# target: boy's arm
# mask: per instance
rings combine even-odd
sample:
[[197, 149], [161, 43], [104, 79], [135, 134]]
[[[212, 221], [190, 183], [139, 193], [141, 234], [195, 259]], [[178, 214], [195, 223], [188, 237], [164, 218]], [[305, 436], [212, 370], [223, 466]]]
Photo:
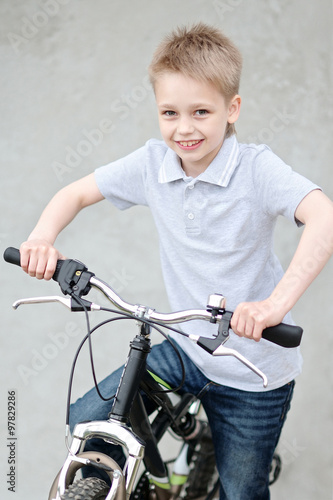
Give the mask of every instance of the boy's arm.
[[26, 241], [20, 246], [21, 261], [21, 265], [24, 271], [30, 275], [39, 279], [51, 279], [55, 271], [56, 263], [59, 258], [64, 258], [60, 252], [55, 249], [53, 245], [58, 235], [74, 218], [80, 210], [103, 199], [103, 197], [98, 188], [95, 181], [94, 174], [90, 174], [60, 190], [51, 200], [43, 212], [36, 226]]
[[271, 294], [266, 300], [255, 302], [248, 302], [239, 304], [232, 317], [231, 328], [239, 335], [259, 341], [264, 328], [278, 324], [291, 309], [323, 268], [333, 253], [333, 202], [318, 190], [314, 190], [305, 197], [296, 209], [295, 218], [306, 225], [293, 258], [283, 277]]

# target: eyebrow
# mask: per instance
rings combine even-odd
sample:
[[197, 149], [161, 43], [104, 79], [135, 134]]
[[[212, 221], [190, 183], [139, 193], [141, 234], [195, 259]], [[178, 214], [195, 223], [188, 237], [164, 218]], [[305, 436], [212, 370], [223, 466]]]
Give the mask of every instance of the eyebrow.
[[[194, 103], [190, 106], [193, 107], [195, 109], [204, 109], [210, 107], [212, 107], [213, 103], [204, 103], [200, 102], [202, 103]], [[157, 104], [160, 108], [175, 109], [176, 107], [175, 105], [164, 103], [158, 104], [157, 102]]]
[[157, 103], [158, 106], [162, 108], [166, 108], [170, 109], [171, 108], [175, 108], [175, 106], [170, 104], [166, 103], [159, 104]]

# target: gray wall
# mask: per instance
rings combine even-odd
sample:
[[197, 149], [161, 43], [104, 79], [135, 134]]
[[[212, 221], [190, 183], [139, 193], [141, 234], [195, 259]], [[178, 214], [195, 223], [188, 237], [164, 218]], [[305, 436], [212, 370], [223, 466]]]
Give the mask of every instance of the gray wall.
[[[53, 194], [64, 185], [137, 148], [152, 136], [159, 137], [153, 95], [147, 83], [146, 70], [153, 50], [163, 34], [180, 24], [202, 21], [217, 25], [239, 45], [245, 60], [241, 91], [243, 99], [242, 113], [237, 128], [240, 141], [265, 142], [296, 170], [323, 186], [328, 196], [333, 197], [332, 168], [332, 2], [328, 0], [309, 1], [299, 0], [160, 0], [121, 0], [0, 0], [1, 40], [1, 215], [0, 234], [1, 252], [9, 245], [18, 246], [28, 235], [43, 208]], [[51, 482], [66, 453], [63, 437], [67, 382], [72, 358], [84, 329], [83, 317], [69, 313], [61, 305], [25, 306], [13, 312], [11, 304], [19, 297], [58, 293], [56, 283], [33, 281], [18, 269], [1, 262], [2, 304], [0, 417], [1, 421], [0, 474], [1, 499], [45, 500]], [[281, 478], [272, 489], [272, 499], [327, 500], [332, 497], [332, 340], [331, 336], [333, 268], [331, 262], [294, 309], [294, 319], [305, 328], [303, 345], [304, 371], [298, 380], [293, 405], [279, 445], [285, 466]], [[121, 214], [104, 202], [81, 213], [75, 221], [59, 238], [57, 244], [65, 255], [83, 260], [101, 277], [110, 282], [128, 301], [146, 303], [161, 311], [168, 308], [160, 273], [156, 235], [149, 212], [140, 207]], [[95, 354], [98, 377], [102, 377], [123, 360], [131, 334], [123, 326], [95, 337]], [[16, 495], [7, 490], [6, 475], [9, 471], [6, 422], [8, 390], [15, 390], [17, 400]], [[276, 249], [285, 267], [289, 263], [301, 232], [282, 220], [277, 229]], [[92, 385], [87, 353], [80, 358], [74, 389], [75, 398]]]

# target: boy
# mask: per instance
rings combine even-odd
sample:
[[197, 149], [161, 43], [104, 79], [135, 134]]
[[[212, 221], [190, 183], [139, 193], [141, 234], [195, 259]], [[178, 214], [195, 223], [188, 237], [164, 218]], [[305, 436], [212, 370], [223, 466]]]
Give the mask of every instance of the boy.
[[[294, 172], [265, 146], [239, 144], [236, 139], [234, 125], [240, 113], [241, 99], [238, 92], [242, 58], [233, 44], [216, 29], [199, 24], [189, 29], [179, 29], [162, 42], [155, 54], [149, 70], [155, 93], [163, 141], [151, 140], [129, 156], [98, 169], [92, 174], [62, 189], [50, 202], [27, 241], [21, 245], [21, 265], [32, 277], [50, 279], [61, 254], [53, 247], [56, 237], [81, 209], [105, 198], [121, 209], [142, 204], [150, 207], [159, 233], [162, 269], [172, 310], [205, 307], [207, 295], [220, 290], [228, 297], [228, 308], [235, 310], [231, 325], [234, 333], [228, 341], [228, 347], [237, 349], [268, 375], [269, 387], [265, 391], [252, 373], [233, 358], [214, 359], [183, 337], [174, 338], [182, 350], [187, 376], [183, 390], [200, 396], [211, 425], [221, 481], [220, 499], [269, 499], [268, 477], [271, 460], [291, 401], [295, 377], [300, 373], [301, 359], [298, 348], [285, 350], [261, 339], [262, 329], [283, 322], [291, 322], [290, 310], [325, 265], [333, 251], [333, 204], [313, 183]], [[299, 225], [305, 225], [299, 245], [285, 275], [272, 249], [273, 231], [277, 215], [284, 215]], [[178, 362], [166, 341], [153, 348], [148, 361], [151, 369], [172, 386], [180, 384]], [[72, 406], [71, 421], [108, 418], [109, 405], [99, 400], [94, 389]], [[182, 329], [210, 337], [213, 325], [188, 323]], [[119, 379], [119, 370], [102, 381], [101, 388], [111, 394]], [[110, 444], [97, 443], [100, 451], [110, 452]]]

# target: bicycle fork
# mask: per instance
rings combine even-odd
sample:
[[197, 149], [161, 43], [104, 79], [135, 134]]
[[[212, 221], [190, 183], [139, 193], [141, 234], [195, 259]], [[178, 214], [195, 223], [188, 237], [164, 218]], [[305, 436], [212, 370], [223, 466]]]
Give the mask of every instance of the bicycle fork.
[[[92, 465], [105, 471], [111, 480], [111, 488], [105, 500], [123, 500], [131, 494], [139, 466], [144, 456], [145, 443], [127, 426], [133, 401], [138, 391], [141, 378], [146, 366], [146, 358], [150, 351], [149, 326], [140, 324], [140, 334], [132, 342], [128, 357], [108, 420], [99, 421], [83, 422], [76, 425], [73, 432], [72, 441], [67, 458], [61, 470], [52, 485], [49, 496], [49, 500], [59, 500], [73, 480], [76, 472], [86, 465]], [[127, 459], [123, 472], [113, 459], [101, 453], [87, 452], [82, 451], [87, 440], [92, 438], [100, 438], [112, 444], [121, 446], [126, 451]]]
[[[86, 465], [91, 465], [104, 470], [111, 480], [111, 489], [105, 500], [124, 500], [126, 496], [130, 494], [132, 490], [139, 466], [144, 455], [144, 446], [141, 440], [133, 434], [133, 432], [120, 422], [111, 420], [105, 421], [94, 421], [77, 424], [73, 432], [73, 438], [68, 456], [50, 491], [49, 500], [58, 500], [72, 481], [77, 471]], [[127, 452], [128, 457], [123, 471], [113, 459], [101, 453], [96, 452], [81, 452], [86, 440], [97, 437], [110, 443], [122, 446]]]

